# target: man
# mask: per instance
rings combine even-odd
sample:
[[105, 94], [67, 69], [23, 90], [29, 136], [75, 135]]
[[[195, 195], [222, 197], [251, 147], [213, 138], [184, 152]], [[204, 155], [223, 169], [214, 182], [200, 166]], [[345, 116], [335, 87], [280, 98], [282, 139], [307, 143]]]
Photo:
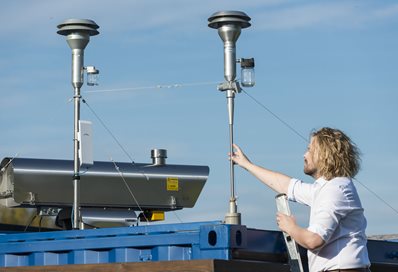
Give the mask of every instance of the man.
[[358, 194], [351, 179], [356, 175], [360, 167], [359, 151], [355, 144], [340, 130], [329, 128], [323, 128], [312, 133], [310, 143], [304, 157], [304, 173], [311, 176], [316, 180], [313, 184], [309, 184], [280, 173], [272, 171], [254, 164], [248, 159], [238, 146], [234, 145], [235, 151], [231, 157], [233, 162], [244, 168], [269, 187], [279, 193], [286, 193], [290, 201], [294, 201], [311, 206], [310, 219], [308, 228], [303, 228], [297, 225], [293, 217], [278, 213], [276, 217], [277, 223], [280, 229], [288, 234], [299, 244], [308, 250], [308, 263], [310, 272], [327, 271], [369, 271], [370, 264], [366, 245], [367, 239], [365, 233], [366, 221]]

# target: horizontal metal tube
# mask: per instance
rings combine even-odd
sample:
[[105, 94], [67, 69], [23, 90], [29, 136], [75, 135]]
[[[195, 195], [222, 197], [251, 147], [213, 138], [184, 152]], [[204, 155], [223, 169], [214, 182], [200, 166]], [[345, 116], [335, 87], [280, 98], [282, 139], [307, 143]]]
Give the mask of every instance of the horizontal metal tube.
[[[151, 209], [164, 210], [181, 209], [187, 207], [193, 207], [208, 177], [209, 171], [208, 166], [174, 165], [164, 165], [158, 166], [151, 164], [135, 163], [97, 162], [88, 169], [82, 168], [80, 172], [81, 177], [80, 184], [80, 206], [85, 207], [116, 207], [131, 208], [136, 210], [143, 209]], [[5, 168], [1, 175], [0, 194], [9, 195], [5, 192], [11, 193], [15, 206], [43, 206], [60, 207], [71, 206], [73, 202], [73, 188], [71, 180], [73, 173], [73, 160], [56, 160], [16, 158], [11, 161], [7, 158], [2, 161], [1, 165]], [[5, 198], [0, 199], [0, 205], [7, 206], [12, 206], [12, 204], [5, 204]], [[130, 190], [135, 196], [131, 196]]]

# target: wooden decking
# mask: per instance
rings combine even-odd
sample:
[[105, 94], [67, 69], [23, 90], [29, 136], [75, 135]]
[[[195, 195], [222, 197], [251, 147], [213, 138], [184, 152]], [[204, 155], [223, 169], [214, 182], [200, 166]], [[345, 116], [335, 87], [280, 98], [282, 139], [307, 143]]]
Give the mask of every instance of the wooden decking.
[[262, 272], [266, 271], [279, 272], [289, 272], [290, 270], [288, 265], [284, 264], [243, 261], [227, 260], [215, 260], [201, 260], [179, 261], [148, 262], [132, 263], [97, 264], [72, 265], [52, 266], [37, 266], [0, 268], [0, 272], [20, 272], [24, 271], [43, 272], [112, 272], [126, 272], [130, 271], [139, 272], [218, 272]]

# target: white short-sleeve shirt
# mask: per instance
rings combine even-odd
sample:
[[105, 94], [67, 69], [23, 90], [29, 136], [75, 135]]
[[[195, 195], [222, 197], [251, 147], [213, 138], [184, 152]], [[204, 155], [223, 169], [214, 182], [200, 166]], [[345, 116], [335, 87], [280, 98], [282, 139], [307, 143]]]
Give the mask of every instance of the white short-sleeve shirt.
[[310, 271], [314, 272], [337, 269], [346, 269], [362, 267], [366, 267], [370, 265], [366, 244], [367, 242], [365, 231], [367, 224], [359, 197], [353, 182], [349, 178], [341, 177], [337, 177], [328, 181], [322, 178], [317, 179], [312, 185], [293, 178], [289, 184], [288, 193], [289, 200], [298, 202], [307, 205], [311, 207], [310, 220], [308, 230], [317, 234], [326, 242], [322, 247], [315, 250], [308, 250], [308, 262]]

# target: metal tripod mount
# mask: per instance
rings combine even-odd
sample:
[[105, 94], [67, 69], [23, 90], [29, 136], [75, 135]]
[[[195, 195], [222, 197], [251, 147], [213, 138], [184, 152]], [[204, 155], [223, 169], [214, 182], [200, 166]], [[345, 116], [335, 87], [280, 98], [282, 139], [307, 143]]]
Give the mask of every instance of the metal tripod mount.
[[66, 37], [67, 42], [72, 51], [72, 85], [74, 89], [74, 139], [74, 163], [73, 190], [74, 200], [73, 205], [72, 228], [77, 229], [83, 229], [84, 227], [81, 219], [80, 206], [80, 163], [79, 154], [80, 144], [78, 138], [79, 132], [80, 110], [80, 101], [81, 97], [80, 90], [84, 81], [84, 50], [89, 42], [90, 36], [99, 35], [98, 29], [99, 27], [94, 21], [85, 19], [68, 19], [58, 25], [58, 29], [57, 33]]
[[[208, 26], [211, 28], [218, 29], [218, 33], [224, 44], [224, 78], [227, 81], [218, 86], [218, 90], [226, 92], [229, 121], [229, 142], [230, 144], [229, 151], [231, 155], [233, 152], [233, 142], [234, 106], [235, 93], [240, 92], [241, 90], [238, 82], [235, 81], [236, 75], [236, 42], [240, 35], [241, 29], [249, 27], [251, 18], [243, 12], [237, 11], [222, 11], [215, 13], [208, 18]], [[225, 217], [225, 223], [240, 225], [241, 223], [241, 216], [238, 212], [235, 191], [234, 168], [234, 162], [230, 159], [230, 188], [231, 194], [229, 202], [229, 210]]]

